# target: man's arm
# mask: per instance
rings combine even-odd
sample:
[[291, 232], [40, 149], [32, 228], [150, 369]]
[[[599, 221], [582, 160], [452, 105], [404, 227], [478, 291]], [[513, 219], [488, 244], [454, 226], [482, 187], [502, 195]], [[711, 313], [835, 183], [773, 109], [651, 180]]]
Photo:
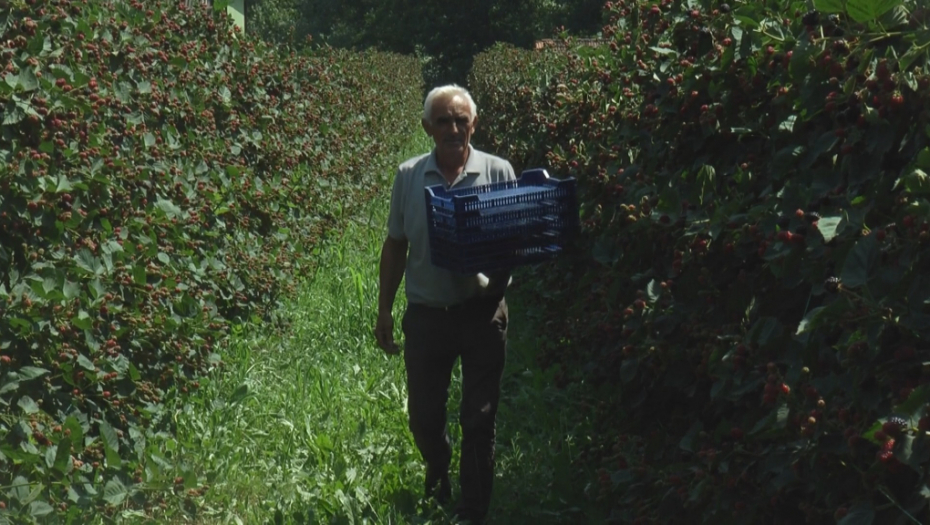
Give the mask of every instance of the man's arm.
[[393, 319], [392, 310], [397, 291], [405, 272], [408, 244], [407, 240], [394, 239], [388, 235], [383, 243], [379, 267], [379, 281], [378, 318], [375, 333], [379, 345], [387, 354], [395, 354], [399, 352], [399, 348], [393, 338]]

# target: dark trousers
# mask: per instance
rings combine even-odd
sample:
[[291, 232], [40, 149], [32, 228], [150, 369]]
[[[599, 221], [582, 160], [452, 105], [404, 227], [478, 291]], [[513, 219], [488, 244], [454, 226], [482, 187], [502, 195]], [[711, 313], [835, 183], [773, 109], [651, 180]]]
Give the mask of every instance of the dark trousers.
[[495, 422], [500, 394], [500, 385], [505, 361], [508, 312], [504, 299], [473, 299], [460, 306], [448, 309], [432, 308], [415, 304], [409, 305], [401, 321], [405, 337], [404, 358], [407, 376], [409, 427], [429, 470], [448, 471], [452, 453], [446, 426], [448, 389], [455, 360], [461, 357], [462, 379], [462, 396], [459, 419], [462, 430], [462, 439], [459, 477], [462, 497], [460, 505], [472, 515], [483, 519], [489, 507], [494, 473]]

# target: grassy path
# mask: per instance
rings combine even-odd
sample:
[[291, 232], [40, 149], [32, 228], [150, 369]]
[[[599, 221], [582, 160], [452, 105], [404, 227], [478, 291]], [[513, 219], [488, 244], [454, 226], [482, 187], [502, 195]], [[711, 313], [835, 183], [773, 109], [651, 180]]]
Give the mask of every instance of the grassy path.
[[[175, 417], [178, 427], [177, 459], [211, 486], [201, 498], [172, 500], [168, 513], [177, 523], [341, 523], [352, 524], [449, 523], [444, 510], [420, 499], [423, 472], [420, 459], [406, 425], [403, 360], [386, 356], [376, 347], [371, 332], [376, 315], [377, 265], [386, 220], [388, 196], [384, 197], [320, 253], [323, 263], [317, 275], [309, 277], [300, 296], [288, 306], [293, 324], [280, 335], [257, 332], [237, 334], [223, 374], [202, 382], [201, 390]], [[569, 459], [577, 453], [582, 427], [567, 418], [573, 412], [567, 394], [550, 388], [548, 378], [533, 365], [529, 313], [516, 294], [511, 297], [511, 343], [498, 426], [498, 475], [490, 524], [595, 522], [583, 511], [584, 487], [575, 483]], [[461, 381], [456, 367], [450, 399], [450, 424], [454, 422]], [[418, 136], [410, 153], [429, 149], [426, 136]], [[405, 304], [400, 292], [395, 311], [396, 329]], [[450, 429], [457, 445], [460, 435], [454, 423]]]

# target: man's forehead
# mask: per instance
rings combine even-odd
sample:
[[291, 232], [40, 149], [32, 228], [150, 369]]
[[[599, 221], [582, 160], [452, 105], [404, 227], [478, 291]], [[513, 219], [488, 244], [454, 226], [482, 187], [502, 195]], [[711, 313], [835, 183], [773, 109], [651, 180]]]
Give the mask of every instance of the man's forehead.
[[438, 97], [433, 100], [432, 106], [433, 112], [452, 112], [456, 110], [467, 112], [469, 112], [468, 104], [465, 98], [458, 94], [454, 94], [443, 97]]

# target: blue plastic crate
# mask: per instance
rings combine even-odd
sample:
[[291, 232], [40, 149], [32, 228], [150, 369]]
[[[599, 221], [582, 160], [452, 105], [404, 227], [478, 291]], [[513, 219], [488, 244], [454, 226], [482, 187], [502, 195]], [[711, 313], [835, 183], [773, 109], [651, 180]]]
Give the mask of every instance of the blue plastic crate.
[[553, 179], [542, 168], [522, 172], [520, 179], [467, 188], [447, 190], [442, 184], [425, 188], [429, 237], [432, 263], [437, 266], [461, 273], [487, 272], [541, 262], [561, 253], [577, 232], [579, 220], [574, 178]]

